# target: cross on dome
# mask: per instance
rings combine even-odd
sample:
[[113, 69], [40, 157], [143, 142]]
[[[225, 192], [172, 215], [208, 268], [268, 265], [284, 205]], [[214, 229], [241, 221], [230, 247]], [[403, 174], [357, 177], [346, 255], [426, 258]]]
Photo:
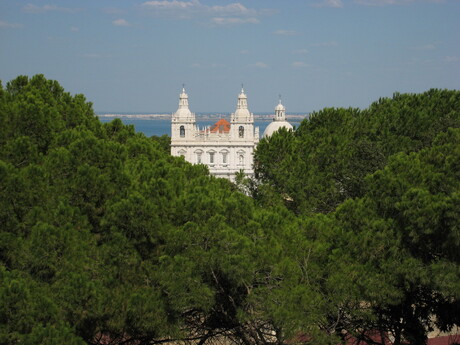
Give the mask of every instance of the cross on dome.
[[[185, 90], [185, 84], [182, 84], [183, 88], [182, 87], [182, 92], [179, 97], [179, 104], [178, 112], [176, 112], [177, 116], [180, 113], [183, 117], [184, 115], [188, 116], [191, 114], [190, 113], [188, 101], [188, 96]], [[179, 110], [184, 110], [182, 111], [179, 112]]]
[[242, 88], [241, 92], [238, 97], [237, 109], [246, 109], [248, 108], [247, 103], [247, 97], [244, 91], [243, 85], [242, 84]]
[[242, 86], [240, 94], [238, 95], [237, 106], [236, 112], [232, 114], [231, 118], [232, 124], [235, 120], [236, 122], [247, 121], [253, 121], [252, 115], [251, 114], [248, 109], [247, 95], [245, 93], [243, 84], [240, 86]]
[[285, 121], [285, 108], [282, 104], [281, 99], [281, 95], [279, 95], [279, 102], [277, 106], [275, 108], [275, 116], [274, 121]]
[[188, 96], [185, 89], [185, 84], [182, 84], [183, 88], [182, 87], [182, 92], [180, 96], [180, 98], [188, 98]]
[[247, 99], [247, 97], [245, 93], [243, 83], [242, 86], [241, 91], [238, 97], [239, 100], [245, 98], [243, 99]]

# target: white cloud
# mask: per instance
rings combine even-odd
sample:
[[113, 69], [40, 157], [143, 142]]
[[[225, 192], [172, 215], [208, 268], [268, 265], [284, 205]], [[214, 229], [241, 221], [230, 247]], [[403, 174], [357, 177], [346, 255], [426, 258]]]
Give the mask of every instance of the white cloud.
[[337, 8], [341, 8], [343, 7], [343, 3], [342, 0], [323, 0], [323, 1], [311, 4], [312, 7], [326, 7]]
[[317, 47], [333, 47], [338, 46], [338, 43], [335, 41], [327, 41], [329, 42], [324, 42], [313, 44], [312, 45], [312, 46]]
[[55, 11], [56, 12], [62, 12], [73, 13], [78, 12], [82, 9], [76, 8], [71, 8], [61, 7], [54, 5], [48, 5], [38, 6], [30, 3], [22, 7], [23, 11], [30, 13], [43, 13]]
[[112, 23], [112, 24], [116, 26], [120, 26], [127, 27], [131, 25], [124, 19], [120, 18], [120, 19], [113, 20]]
[[291, 64], [294, 67], [309, 67], [310, 65], [304, 62], [300, 61], [296, 61]]
[[213, 24], [219, 25], [223, 25], [242, 24], [248, 23], [251, 24], [257, 24], [261, 22], [256, 18], [252, 17], [248, 18], [228, 17], [215, 17], [210, 19]]
[[103, 9], [103, 12], [107, 14], [115, 14], [119, 15], [125, 12], [121, 9], [114, 7], [108, 7]]
[[424, 44], [426, 45], [415, 46], [411, 47], [411, 49], [418, 50], [432, 50], [436, 49], [436, 45], [434, 44]]
[[455, 56], [447, 56], [444, 58], [444, 62], [451, 63], [455, 62], [459, 62], [460, 60], [460, 58]]
[[268, 64], [267, 64], [263, 62], [257, 62], [252, 66], [259, 68], [267, 68], [269, 67]]
[[307, 54], [308, 52], [308, 50], [306, 49], [297, 49], [299, 50], [295, 50], [294, 53], [297, 54]]
[[[218, 13], [220, 15], [226, 14], [234, 16], [235, 15], [254, 16], [258, 14], [256, 10], [247, 8], [243, 5], [239, 3], [233, 3], [223, 6], [213, 6], [209, 7], [210, 11], [214, 13]], [[208, 6], [203, 6], [206, 7]]]
[[89, 53], [81, 55], [81, 57], [89, 59], [95, 59], [110, 58], [110, 55], [106, 55], [95, 53]]
[[215, 63], [209, 63], [203, 64], [196, 62], [194, 63], [192, 63], [191, 66], [192, 68], [203, 69], [208, 69], [206, 70], [213, 69], [224, 68], [228, 67], [224, 64], [220, 63], [213, 62]]
[[143, 6], [156, 9], [163, 10], [182, 10], [189, 9], [195, 7], [201, 6], [201, 5], [198, 0], [184, 1], [180, 1], [174, 0], [170, 1], [166, 0], [155, 0], [153, 1], [148, 1], [143, 3]]
[[151, 1], [147, 1], [142, 4], [144, 7], [161, 11], [161, 10], [178, 11], [190, 11], [194, 10], [203, 13], [207, 13], [212, 16], [213, 15], [224, 15], [226, 14], [231, 16], [238, 15], [253, 16], [258, 14], [257, 10], [251, 9], [246, 7], [240, 3], [231, 3], [227, 5], [221, 6], [217, 5], [211, 6], [201, 4], [199, 0], [182, 1], [174, 0], [155, 0]]
[[103, 57], [99, 54], [90, 53], [86, 54], [83, 54], [82, 57], [87, 58], [92, 58], [90, 59], [99, 58]]
[[355, 3], [360, 5], [373, 6], [382, 6], [399, 4], [411, 2], [413, 0], [355, 0]]
[[406, 5], [406, 4], [426, 2], [431, 3], [442, 3], [445, 1], [443, 0], [355, 0], [354, 2], [357, 4], [361, 5], [370, 6], [378, 6], [399, 5]]
[[420, 58], [414, 57], [416, 58], [411, 58], [408, 62], [409, 65], [424, 65], [431, 64], [435, 61], [432, 59]]
[[255, 24], [261, 22], [257, 17], [269, 11], [264, 10], [258, 10], [249, 8], [238, 2], [232, 3], [225, 5], [216, 5], [212, 6], [203, 4], [198, 0], [181, 1], [179, 0], [154, 0], [144, 2], [141, 6], [145, 9], [150, 10], [154, 15], [163, 16], [181, 19], [187, 19], [195, 17], [208, 17], [213, 24], [222, 25], [251, 23]]
[[17, 23], [12, 23], [4, 21], [1, 21], [0, 19], [0, 28], [20, 28], [24, 25]]
[[296, 35], [296, 32], [291, 30], [277, 30], [273, 32], [274, 34], [278, 35], [291, 36]]

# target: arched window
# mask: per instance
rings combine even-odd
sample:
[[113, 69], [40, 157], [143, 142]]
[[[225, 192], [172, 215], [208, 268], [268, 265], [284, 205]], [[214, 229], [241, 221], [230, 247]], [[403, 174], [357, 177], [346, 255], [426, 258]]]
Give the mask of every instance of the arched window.
[[241, 138], [245, 137], [244, 136], [244, 128], [243, 126], [239, 126], [239, 131], [238, 131], [240, 139]]
[[180, 137], [185, 137], [185, 128], [184, 126], [180, 126]]
[[180, 150], [179, 153], [179, 155], [185, 158], [186, 152], [185, 150]]
[[245, 163], [245, 155], [244, 151], [238, 151], [238, 165], [244, 165]]

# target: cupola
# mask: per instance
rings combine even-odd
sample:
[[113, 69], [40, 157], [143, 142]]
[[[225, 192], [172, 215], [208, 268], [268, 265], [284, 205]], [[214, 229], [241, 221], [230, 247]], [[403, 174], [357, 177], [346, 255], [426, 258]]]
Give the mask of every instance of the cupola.
[[247, 97], [244, 91], [244, 90], [243, 86], [239, 95], [238, 94], [237, 108], [233, 116], [234, 121], [238, 122], [245, 121], [249, 121], [251, 117], [251, 115], [248, 109], [247, 98]]
[[179, 97], [179, 105], [178, 109], [175, 114], [176, 119], [184, 119], [188, 118], [192, 116], [192, 114], [189, 108], [188, 100], [188, 96], [185, 90], [185, 87], [183, 87], [182, 92]]
[[278, 104], [275, 108], [275, 115], [273, 120], [266, 128], [264, 132], [263, 137], [270, 137], [273, 133], [277, 131], [281, 128], [285, 128], [289, 130], [293, 130], [293, 126], [290, 123], [286, 121], [286, 112], [285, 107], [282, 105], [281, 100], [281, 96]]

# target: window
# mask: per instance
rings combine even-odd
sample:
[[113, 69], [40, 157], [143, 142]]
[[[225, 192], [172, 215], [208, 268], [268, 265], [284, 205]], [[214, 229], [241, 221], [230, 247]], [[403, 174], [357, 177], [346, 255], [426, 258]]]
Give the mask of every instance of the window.
[[209, 160], [210, 164], [213, 164], [214, 163], [214, 159], [215, 153], [213, 152], [209, 152]]
[[196, 150], [195, 152], [195, 156], [197, 164], [201, 164], [203, 160], [202, 158], [203, 156], [203, 151], [199, 150]]
[[184, 126], [180, 126], [180, 137], [185, 137], [185, 128]]
[[244, 155], [243, 153], [239, 153], [238, 158], [238, 164], [240, 165], [244, 165]]
[[228, 164], [228, 160], [229, 156], [228, 157], [229, 151], [225, 149], [220, 151], [220, 155], [222, 156], [222, 161], [221, 159], [222, 165], [226, 166]]
[[243, 126], [239, 126], [239, 131], [238, 131], [240, 139], [241, 138], [245, 137], [244, 136], [244, 128]]
[[180, 156], [185, 157], [186, 151], [184, 150], [180, 150], [179, 153]]

